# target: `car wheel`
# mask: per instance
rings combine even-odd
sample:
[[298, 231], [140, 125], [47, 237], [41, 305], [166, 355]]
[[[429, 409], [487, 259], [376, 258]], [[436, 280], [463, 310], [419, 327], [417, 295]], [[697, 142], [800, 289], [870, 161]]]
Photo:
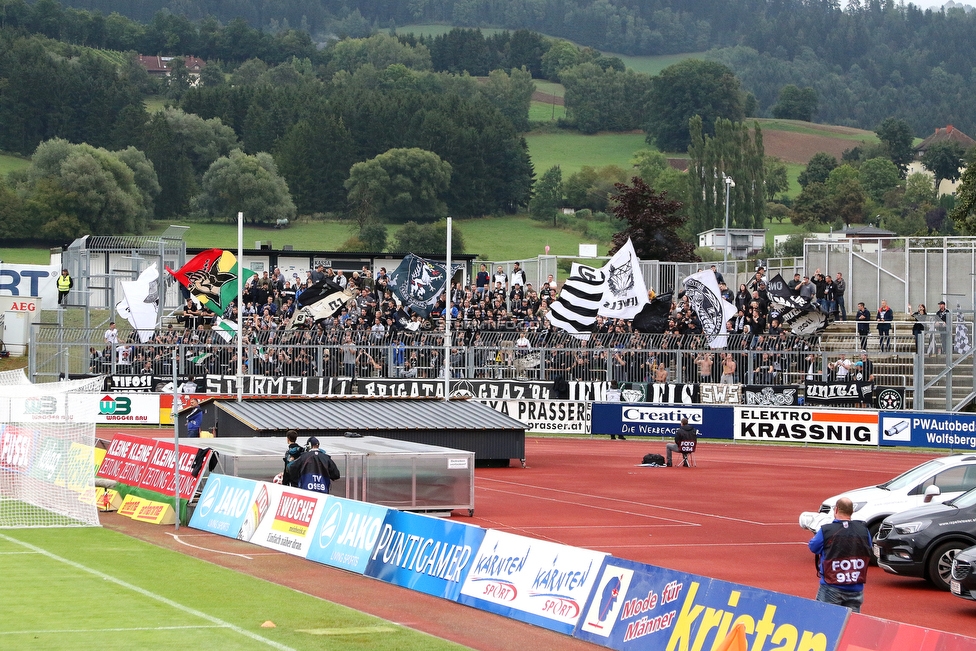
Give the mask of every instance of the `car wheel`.
[[933, 585], [939, 589], [948, 591], [953, 558], [963, 549], [968, 547], [967, 544], [959, 542], [950, 542], [940, 545], [931, 555], [927, 563], [927, 578]]

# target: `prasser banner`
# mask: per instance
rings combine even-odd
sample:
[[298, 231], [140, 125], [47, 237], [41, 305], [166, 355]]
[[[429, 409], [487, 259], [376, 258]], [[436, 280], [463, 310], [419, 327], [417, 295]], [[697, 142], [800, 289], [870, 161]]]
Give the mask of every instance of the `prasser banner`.
[[548, 433], [556, 431], [583, 434], [589, 434], [591, 430], [590, 426], [591, 408], [592, 403], [583, 401], [555, 400], [505, 400], [479, 399], [480, 402], [523, 423], [526, 427], [526, 433]]

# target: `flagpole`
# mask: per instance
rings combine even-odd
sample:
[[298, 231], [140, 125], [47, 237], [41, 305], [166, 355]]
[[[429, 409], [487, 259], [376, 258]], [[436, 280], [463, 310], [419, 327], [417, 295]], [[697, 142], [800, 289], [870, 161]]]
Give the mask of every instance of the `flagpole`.
[[449, 401], [450, 393], [450, 385], [451, 367], [450, 363], [451, 349], [451, 303], [452, 281], [453, 277], [452, 272], [452, 218], [447, 216], [446, 257], [446, 270], [447, 276], [445, 310], [445, 342], [444, 365], [444, 391], [445, 401]]
[[242, 283], [244, 265], [243, 256], [243, 212], [237, 212], [238, 223], [237, 260], [238, 264], [237, 283], [237, 365], [236, 374], [237, 402], [242, 403], [243, 358], [243, 346], [242, 342], [243, 336], [243, 312], [242, 308], [243, 302], [243, 281]]

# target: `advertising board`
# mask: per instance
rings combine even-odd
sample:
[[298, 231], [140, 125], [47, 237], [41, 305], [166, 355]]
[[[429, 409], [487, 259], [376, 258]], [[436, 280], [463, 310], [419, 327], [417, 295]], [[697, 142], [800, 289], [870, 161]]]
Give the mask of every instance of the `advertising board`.
[[360, 574], [363, 574], [380, 533], [388, 511], [387, 507], [330, 496], [323, 505], [324, 510], [308, 547], [307, 559]]
[[640, 649], [661, 650], [714, 648], [722, 642], [736, 623], [744, 624], [749, 650], [768, 651], [783, 649], [833, 650], [839, 640], [849, 611], [842, 607], [620, 559], [608, 556], [574, 634], [579, 639], [619, 650]]
[[239, 538], [261, 546], [305, 558], [313, 538], [312, 533], [316, 530], [327, 495], [271, 483], [261, 482], [253, 504], [250, 515], [257, 521], [252, 531], [250, 521], [246, 521]]
[[75, 422], [153, 424], [160, 424], [160, 400], [158, 394], [132, 394], [106, 393], [104, 394], [67, 394], [67, 410], [70, 420]]
[[367, 576], [450, 600], [456, 600], [486, 531], [479, 527], [421, 515], [389, 510], [365, 571]]
[[572, 634], [587, 599], [591, 591], [606, 554], [493, 530], [487, 531], [461, 590], [458, 602], [566, 634]]
[[0, 267], [0, 295], [19, 297], [41, 297], [43, 309], [48, 310], [57, 309], [57, 291], [56, 280], [61, 270], [55, 265], [5, 264]]
[[479, 399], [480, 402], [525, 424], [527, 433], [567, 432], [581, 434], [590, 434], [591, 403], [582, 401], [556, 400], [503, 400]]
[[260, 486], [259, 482], [251, 480], [217, 474], [210, 474], [189, 523], [189, 527], [232, 538], [239, 538], [247, 518], [252, 515], [255, 502], [254, 496]]
[[699, 438], [722, 439], [731, 439], [732, 407], [727, 406], [679, 405], [654, 405], [642, 403], [592, 403], [592, 433], [634, 436], [643, 436], [674, 437], [682, 418], [687, 418], [691, 426], [698, 428]]
[[976, 414], [958, 413], [912, 412], [881, 412], [879, 416], [881, 445], [953, 449], [965, 451], [976, 449]]
[[735, 440], [766, 442], [793, 442], [844, 445], [878, 445], [878, 412], [800, 407], [769, 408], [759, 407], [736, 407], [734, 411], [733, 431]]

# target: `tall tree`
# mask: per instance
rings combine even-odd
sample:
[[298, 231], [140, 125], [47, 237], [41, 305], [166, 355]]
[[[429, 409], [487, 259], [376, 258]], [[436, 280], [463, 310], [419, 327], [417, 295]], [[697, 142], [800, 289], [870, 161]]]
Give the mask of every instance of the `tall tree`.
[[706, 132], [711, 136], [717, 119], [721, 118], [740, 123], [744, 118], [739, 81], [731, 69], [719, 63], [694, 59], [689, 59], [664, 69], [659, 76], [652, 79], [645, 128], [648, 144], [656, 143], [661, 151], [684, 151], [691, 143], [689, 120], [694, 116], [700, 116]]
[[883, 120], [874, 131], [885, 147], [888, 157], [899, 169], [903, 178], [906, 173], [908, 165], [913, 160], [913, 147], [914, 135], [910, 126], [905, 120], [890, 117]]
[[280, 172], [288, 183], [298, 211], [303, 214], [344, 210], [346, 203], [346, 193], [343, 185], [354, 162], [354, 143], [351, 135], [340, 120], [326, 110], [315, 110], [308, 117], [291, 126], [275, 147], [274, 156]]
[[935, 177], [934, 186], [936, 194], [938, 194], [940, 183], [945, 179], [952, 181], [959, 180], [964, 163], [965, 151], [958, 143], [950, 141], [936, 142], [928, 147], [922, 157], [921, 161], [924, 168], [932, 173]]
[[838, 166], [838, 162], [836, 158], [830, 154], [825, 152], [818, 152], [812, 156], [803, 172], [798, 176], [798, 182], [800, 186], [805, 188], [809, 183], [825, 183], [829, 176], [830, 172]]
[[[736, 228], [761, 228], [765, 220], [766, 202], [764, 149], [761, 129], [756, 123], [751, 134], [747, 125], [723, 119], [717, 119], [714, 126], [715, 136], [709, 136], [703, 133], [701, 119], [696, 115], [690, 122], [692, 141], [689, 151], [689, 191], [692, 218], [689, 227], [696, 233], [724, 225], [726, 210], [726, 190], [729, 190], [729, 226]], [[727, 187], [726, 178], [731, 178], [734, 184]]]
[[871, 158], [863, 162], [860, 167], [860, 180], [863, 188], [875, 203], [881, 205], [884, 201], [885, 194], [896, 187], [899, 182], [899, 173], [897, 168], [888, 158]]
[[787, 119], [807, 121], [812, 121], [813, 115], [816, 110], [818, 98], [816, 90], [811, 87], [800, 88], [793, 84], [788, 84], [781, 89], [777, 104], [773, 106], [771, 110], [774, 117], [780, 119]]
[[976, 149], [971, 149], [967, 157], [967, 166], [960, 178], [961, 182], [956, 194], [956, 205], [951, 211], [949, 216], [962, 234], [976, 234], [976, 154]]
[[669, 199], [651, 188], [639, 177], [634, 177], [631, 185], [617, 184], [611, 212], [628, 224], [627, 228], [613, 235], [612, 255], [631, 238], [638, 257], [645, 260], [688, 262], [698, 261], [694, 245], [681, 240], [677, 233], [685, 221], [679, 215], [680, 203]]
[[562, 203], [562, 174], [560, 166], [556, 165], [548, 169], [537, 182], [529, 206], [529, 210], [532, 218], [542, 222], [552, 220], [554, 228], [557, 224], [557, 216]]
[[450, 186], [452, 169], [451, 165], [432, 152], [417, 148], [399, 148], [390, 150], [371, 159], [353, 165], [345, 183], [350, 204], [356, 206], [368, 201], [378, 219], [402, 223], [408, 221], [431, 222], [447, 216], [447, 205], [442, 198]]
[[294, 219], [296, 210], [285, 181], [279, 174], [271, 155], [263, 152], [252, 157], [235, 148], [228, 156], [217, 159], [210, 167], [204, 176], [201, 185], [201, 191], [192, 201], [192, 207], [199, 215], [220, 220], [233, 221], [238, 212], [243, 212], [246, 220], [254, 223], [273, 224], [279, 219]]

